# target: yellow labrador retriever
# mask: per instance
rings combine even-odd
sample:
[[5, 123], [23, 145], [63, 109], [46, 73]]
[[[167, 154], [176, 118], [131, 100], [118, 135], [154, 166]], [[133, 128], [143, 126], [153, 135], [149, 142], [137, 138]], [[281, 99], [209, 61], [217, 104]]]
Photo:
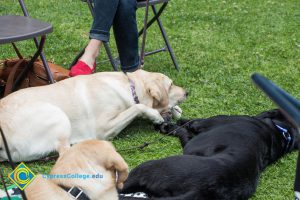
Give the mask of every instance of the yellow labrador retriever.
[[[114, 137], [137, 117], [141, 117], [146, 118], [157, 124], [162, 123], [163, 119], [160, 113], [167, 112], [185, 99], [187, 94], [183, 88], [174, 85], [171, 79], [160, 73], [153, 73], [142, 70], [138, 70], [126, 75], [122, 72], [109, 72], [97, 73], [87, 76], [79, 76], [72, 78], [50, 85], [24, 89], [11, 94], [0, 100], [0, 124], [6, 136], [11, 154], [14, 161], [25, 161], [37, 159], [53, 151], [62, 151], [71, 144], [77, 143], [89, 139], [93, 139], [97, 138], [106, 140]], [[0, 140], [0, 160], [6, 160], [7, 156], [4, 150], [2, 140]], [[177, 115], [182, 111], [179, 109], [173, 109]]]
[[120, 190], [123, 186], [123, 183], [126, 179], [128, 175], [128, 166], [121, 156], [116, 152], [112, 144], [109, 142], [97, 140], [89, 140], [77, 144], [68, 149], [61, 155], [52, 169], [49, 175], [37, 175], [36, 179], [25, 189], [25, 193], [29, 200], [51, 199], [60, 200], [71, 200], [79, 194], [81, 200], [85, 196], [92, 200], [118, 200], [117, 186]]

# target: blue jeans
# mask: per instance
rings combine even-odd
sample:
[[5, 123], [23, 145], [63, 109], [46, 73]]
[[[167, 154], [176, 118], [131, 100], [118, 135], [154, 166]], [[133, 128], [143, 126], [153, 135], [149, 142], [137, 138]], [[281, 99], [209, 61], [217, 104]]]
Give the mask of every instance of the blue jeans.
[[90, 33], [90, 38], [99, 40], [105, 42], [109, 42], [109, 32], [111, 27], [113, 26], [114, 34], [119, 55], [121, 64], [122, 71], [126, 72], [130, 72], [134, 71], [138, 69], [140, 60], [139, 61], [138, 40], [138, 33], [136, 19], [136, 14], [137, 4], [136, 0], [94, 0], [94, 19]]

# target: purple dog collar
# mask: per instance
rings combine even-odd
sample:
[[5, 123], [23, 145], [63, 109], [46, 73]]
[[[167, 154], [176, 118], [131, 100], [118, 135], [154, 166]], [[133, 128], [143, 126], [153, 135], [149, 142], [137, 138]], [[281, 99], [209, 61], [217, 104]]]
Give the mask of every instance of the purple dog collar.
[[138, 104], [140, 103], [139, 99], [136, 93], [136, 90], [134, 81], [131, 79], [129, 77], [125, 71], [124, 73], [127, 77], [129, 81], [130, 85], [131, 93], [135, 103]]
[[138, 97], [136, 93], [135, 84], [129, 77], [129, 79], [131, 92], [134, 100], [136, 104], [139, 104], [140, 102]]

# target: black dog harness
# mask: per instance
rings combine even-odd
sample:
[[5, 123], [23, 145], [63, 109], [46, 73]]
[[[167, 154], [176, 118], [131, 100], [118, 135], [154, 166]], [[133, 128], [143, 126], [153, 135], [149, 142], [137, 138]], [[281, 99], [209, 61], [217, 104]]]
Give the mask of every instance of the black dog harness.
[[80, 200], [90, 200], [90, 198], [85, 194], [83, 190], [77, 187], [75, 187], [73, 186], [72, 188], [66, 187], [62, 185], [59, 185], [59, 187], [60, 187], [66, 191], [73, 199]]

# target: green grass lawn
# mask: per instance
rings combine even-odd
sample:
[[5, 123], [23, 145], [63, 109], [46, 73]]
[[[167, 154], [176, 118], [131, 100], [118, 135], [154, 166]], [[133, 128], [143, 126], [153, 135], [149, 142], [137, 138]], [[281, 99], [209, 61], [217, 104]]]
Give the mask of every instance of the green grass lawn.
[[[285, 1], [275, 0], [262, 1], [256, 0], [221, 1], [213, 0], [209, 1], [189, 0], [172, 0], [163, 15], [162, 20], [181, 68], [179, 74], [174, 68], [167, 53], [162, 53], [146, 58], [145, 69], [149, 71], [160, 72], [170, 76], [176, 84], [187, 88], [191, 94], [181, 107], [186, 118], [207, 117], [219, 114], [246, 114], [253, 115], [276, 106], [253, 85], [250, 79], [250, 75], [255, 72], [259, 72], [271, 79], [299, 99], [300, 52], [300, 0], [289, 0]], [[86, 5], [79, 0], [26, 0], [27, 7], [32, 17], [52, 23], [55, 30], [47, 38], [45, 52], [48, 59], [67, 68], [77, 53], [88, 41], [88, 34], [92, 20]], [[287, 156], [268, 168], [262, 175], [257, 191], [252, 199], [256, 200], [269, 199], [280, 200], [293, 198], [293, 187], [296, 159], [297, 155], [294, 153]], [[181, 153], [180, 145], [176, 138], [167, 137], [162, 141], [148, 147], [144, 151], [120, 152], [131, 168], [147, 160], [160, 158]], [[150, 122], [145, 120], [137, 120], [112, 141], [118, 150], [129, 148], [160, 137], [154, 130]], [[160, 36], [158, 28], [154, 27], [149, 29], [146, 49], [150, 50], [160, 46], [163, 42]], [[17, 0], [0, 0], [0, 15], [11, 13], [21, 13]], [[43, 163], [36, 162], [27, 165], [36, 173], [48, 173], [54, 162]], [[98, 60], [97, 72], [112, 70], [103, 50]], [[10, 45], [1, 45], [0, 50], [0, 59], [16, 57]], [[24, 55], [29, 56], [34, 50], [32, 42], [20, 42], [19, 46]], [[142, 21], [143, 10], [138, 10], [138, 17], [139, 25]], [[116, 52], [114, 40], [112, 36], [111, 48]], [[4, 168], [5, 174], [11, 170], [6, 164]]]

